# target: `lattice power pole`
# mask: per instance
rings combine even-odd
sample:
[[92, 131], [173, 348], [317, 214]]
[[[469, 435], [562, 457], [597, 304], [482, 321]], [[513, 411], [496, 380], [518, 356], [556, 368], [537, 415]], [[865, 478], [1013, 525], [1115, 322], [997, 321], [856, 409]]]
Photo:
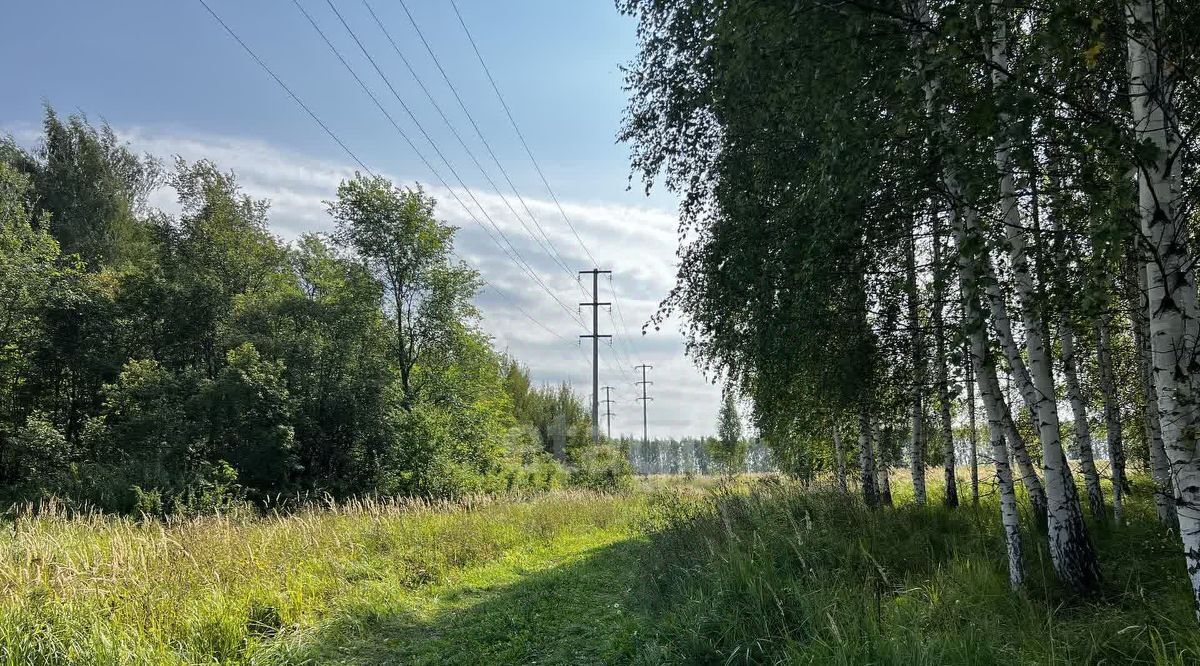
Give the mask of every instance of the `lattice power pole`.
[[612, 338], [612, 335], [602, 335], [598, 333], [598, 315], [600, 306], [609, 306], [610, 302], [601, 302], [597, 301], [598, 287], [598, 275], [603, 274], [612, 274], [610, 270], [593, 269], [579, 272], [581, 274], [589, 274], [593, 277], [592, 302], [584, 302], [579, 305], [593, 307], [593, 326], [591, 334], [581, 334], [580, 338], [591, 338], [593, 343], [593, 356], [592, 360], [593, 380], [592, 411], [592, 437], [594, 445], [599, 443], [599, 383], [598, 362], [599, 338]]
[[611, 418], [612, 414], [611, 409], [611, 404], [616, 401], [611, 399], [611, 391], [614, 388], [610, 386], [601, 387], [605, 392], [605, 399], [601, 401], [605, 404], [605, 412], [607, 437], [610, 441], [612, 439], [611, 432]]
[[634, 370], [640, 370], [642, 374], [642, 380], [634, 383], [641, 386], [642, 390], [642, 395], [636, 399], [642, 402], [643, 410], [643, 445], [647, 447], [648, 443], [647, 410], [647, 404], [654, 398], [647, 396], [647, 387], [654, 383], [646, 379], [646, 371], [654, 367], [643, 363], [642, 365], [635, 366]]

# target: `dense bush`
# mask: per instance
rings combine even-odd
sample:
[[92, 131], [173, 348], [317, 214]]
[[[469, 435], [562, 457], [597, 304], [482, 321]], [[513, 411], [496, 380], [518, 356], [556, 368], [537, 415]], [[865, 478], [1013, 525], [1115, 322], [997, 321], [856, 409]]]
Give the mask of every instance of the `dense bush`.
[[580, 487], [601, 492], [627, 492], [633, 489], [633, 468], [624, 454], [618, 449], [610, 445], [600, 445], [581, 450], [575, 457], [575, 465], [571, 473], [571, 483]]
[[[0, 292], [5, 294], [0, 342], [0, 487], [10, 500], [55, 495], [105, 509], [149, 515], [214, 511], [247, 500], [264, 505], [281, 496], [327, 492], [339, 497], [377, 493], [446, 497], [480, 492], [551, 489], [564, 483], [564, 453], [587, 445], [585, 411], [568, 387], [531, 388], [526, 370], [493, 350], [472, 302], [481, 283], [477, 273], [453, 257], [454, 228], [436, 219], [434, 200], [421, 190], [399, 189], [386, 179], [358, 176], [343, 183], [328, 208], [337, 232], [284, 243], [269, 232], [268, 203], [243, 194], [234, 176], [207, 162], [177, 161], [166, 174], [157, 159], [133, 155], [106, 126], [96, 130], [80, 116], [62, 120], [48, 110], [42, 146], [31, 154], [10, 141], [0, 143]], [[167, 185], [176, 195], [182, 213], [170, 216], [147, 206], [148, 194]]]

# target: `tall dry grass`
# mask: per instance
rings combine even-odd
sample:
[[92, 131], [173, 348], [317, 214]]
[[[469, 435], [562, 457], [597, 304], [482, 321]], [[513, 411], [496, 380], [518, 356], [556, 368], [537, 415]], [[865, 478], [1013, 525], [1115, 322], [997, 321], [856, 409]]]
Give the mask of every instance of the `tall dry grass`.
[[10, 664], [157, 664], [248, 663], [272, 640], [303, 631], [337, 614], [339, 607], [371, 598], [386, 599], [437, 581], [454, 570], [498, 557], [508, 550], [578, 531], [628, 523], [631, 519], [630, 499], [574, 491], [522, 498], [471, 497], [445, 502], [404, 499], [367, 499], [341, 503], [315, 502], [291, 512], [259, 516], [248, 512], [166, 521], [145, 521], [67, 510], [53, 503], [22, 507], [0, 536], [0, 662]]

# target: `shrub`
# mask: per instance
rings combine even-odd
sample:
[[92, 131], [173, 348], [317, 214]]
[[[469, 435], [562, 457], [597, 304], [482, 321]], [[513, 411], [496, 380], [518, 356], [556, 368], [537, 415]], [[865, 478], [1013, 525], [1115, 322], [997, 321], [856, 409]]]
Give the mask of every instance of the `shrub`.
[[12, 445], [12, 462], [17, 471], [17, 478], [26, 479], [28, 484], [35, 486], [32, 490], [44, 492], [57, 490], [68, 479], [69, 463], [72, 457], [70, 447], [64, 436], [48, 418], [45, 414], [35, 411], [16, 432]]
[[570, 481], [572, 485], [601, 492], [627, 492], [633, 490], [633, 468], [624, 455], [616, 448], [610, 445], [599, 445], [585, 448], [575, 454], [575, 466], [570, 475]]

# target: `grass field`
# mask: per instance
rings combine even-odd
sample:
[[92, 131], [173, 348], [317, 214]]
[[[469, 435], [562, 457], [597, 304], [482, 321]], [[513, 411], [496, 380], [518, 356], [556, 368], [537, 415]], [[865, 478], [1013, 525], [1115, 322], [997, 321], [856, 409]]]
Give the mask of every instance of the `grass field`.
[[1009, 593], [992, 498], [955, 510], [906, 506], [871, 511], [835, 492], [809, 491], [770, 479], [748, 479], [735, 486], [662, 478], [643, 480], [632, 496], [563, 492], [530, 498], [478, 499], [446, 504], [371, 502], [307, 509], [291, 515], [209, 517], [170, 524], [46, 513], [11, 523], [0, 538], [0, 662], [11, 664], [129, 664], [234, 663], [257, 664], [592, 664], [783, 663], [886, 664], [1007, 663], [1199, 663], [1200, 649], [1180, 554], [1172, 536], [1155, 527], [1145, 487], [1129, 505], [1127, 526], [1093, 525], [1107, 581], [1102, 595], [1079, 600], [1056, 588], [1037, 533], [1025, 534], [1030, 583], [1023, 594]]
[[[493, 662], [526, 663], [535, 658], [566, 663], [604, 662], [625, 650], [639, 620], [621, 607], [632, 586], [633, 538], [642, 499], [564, 492], [526, 500], [475, 500], [452, 504], [362, 503], [271, 518], [212, 517], [168, 525], [96, 517], [66, 518], [51, 515], [19, 521], [0, 537], [0, 654], [8, 664], [250, 663], [472, 663], [491, 650]], [[568, 576], [584, 559], [591, 563], [582, 576]]]

